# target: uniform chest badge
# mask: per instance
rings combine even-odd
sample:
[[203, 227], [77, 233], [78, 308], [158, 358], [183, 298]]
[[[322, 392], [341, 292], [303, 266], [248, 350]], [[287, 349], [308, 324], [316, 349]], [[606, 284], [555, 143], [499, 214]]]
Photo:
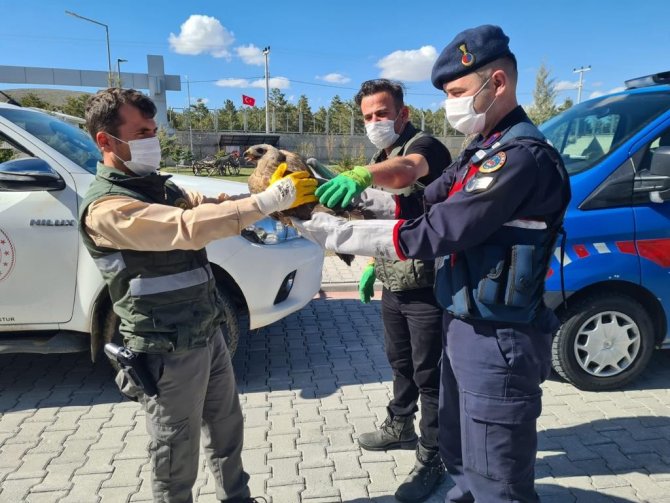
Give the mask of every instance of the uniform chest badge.
[[488, 159], [479, 167], [479, 172], [484, 173], [491, 173], [496, 171], [503, 167], [506, 161], [506, 156], [505, 152], [500, 152]]
[[494, 176], [475, 176], [470, 179], [464, 188], [464, 192], [471, 193], [481, 192], [487, 190], [491, 186], [494, 181]]

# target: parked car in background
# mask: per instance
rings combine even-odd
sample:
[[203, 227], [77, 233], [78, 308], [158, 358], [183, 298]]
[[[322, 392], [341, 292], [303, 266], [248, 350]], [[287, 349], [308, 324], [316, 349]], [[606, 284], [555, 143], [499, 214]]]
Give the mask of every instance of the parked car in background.
[[[88, 134], [56, 117], [36, 110], [0, 103], [0, 352], [31, 352], [42, 353], [90, 350], [94, 360], [105, 341], [114, 337], [117, 321], [112, 309], [107, 289], [98, 270], [83, 245], [78, 232], [78, 213], [81, 200], [93, 178], [100, 153]], [[226, 306], [225, 331], [230, 347], [233, 352], [241, 332], [270, 324], [301, 308], [310, 301], [320, 288], [323, 254], [320, 248], [274, 220], [265, 219], [246, 229], [242, 235], [214, 241], [207, 246], [208, 257]], [[246, 193], [246, 184], [199, 177], [174, 175], [173, 179], [177, 184], [209, 195]]]
[[565, 220], [566, 239], [562, 258], [560, 237], [546, 282], [546, 302], [561, 317], [562, 325], [553, 341], [553, 363], [556, 372], [582, 390], [604, 390], [619, 387], [636, 378], [649, 362], [654, 347], [670, 348], [669, 318], [670, 306], [670, 71], [628, 81], [626, 91], [596, 98], [576, 105], [542, 125], [540, 129], [560, 152], [571, 180], [572, 198]]

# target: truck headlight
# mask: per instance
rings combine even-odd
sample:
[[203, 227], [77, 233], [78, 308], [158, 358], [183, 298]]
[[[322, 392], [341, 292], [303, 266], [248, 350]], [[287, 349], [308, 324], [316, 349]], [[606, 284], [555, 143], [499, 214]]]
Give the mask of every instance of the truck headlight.
[[268, 217], [257, 222], [243, 229], [241, 235], [253, 243], [257, 243], [269, 245], [278, 244], [291, 239], [301, 238], [294, 227], [287, 226], [280, 222]]

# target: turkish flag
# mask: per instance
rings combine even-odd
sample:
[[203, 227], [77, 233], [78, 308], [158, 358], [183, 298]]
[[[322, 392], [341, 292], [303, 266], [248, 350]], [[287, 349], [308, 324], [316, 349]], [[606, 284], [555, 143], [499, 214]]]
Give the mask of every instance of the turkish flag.
[[244, 95], [242, 95], [242, 103], [245, 105], [252, 106], [252, 108], [255, 104], [255, 99], [252, 97]]

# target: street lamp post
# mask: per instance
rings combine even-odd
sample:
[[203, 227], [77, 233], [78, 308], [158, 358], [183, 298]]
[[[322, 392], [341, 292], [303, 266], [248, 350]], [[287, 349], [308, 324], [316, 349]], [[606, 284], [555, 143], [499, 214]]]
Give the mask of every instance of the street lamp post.
[[122, 86], [122, 81], [120, 68], [120, 64], [123, 63], [128, 62], [127, 60], [123, 59], [117, 58], [117, 65], [118, 83], [118, 87], [121, 88]]
[[108, 25], [92, 19], [88, 18], [67, 10], [65, 10], [66, 14], [81, 19], [85, 20], [104, 27], [106, 32], [107, 55], [108, 63], [108, 83], [109, 87], [113, 87], [113, 82], [111, 62], [111, 54], [110, 49], [109, 34]]
[[[265, 111], [266, 133], [269, 133], [269, 77], [268, 58], [270, 51], [270, 46], [266, 46], [262, 51], [265, 57]], [[274, 115], [273, 118], [274, 121]], [[273, 129], [274, 132], [274, 126]]]

